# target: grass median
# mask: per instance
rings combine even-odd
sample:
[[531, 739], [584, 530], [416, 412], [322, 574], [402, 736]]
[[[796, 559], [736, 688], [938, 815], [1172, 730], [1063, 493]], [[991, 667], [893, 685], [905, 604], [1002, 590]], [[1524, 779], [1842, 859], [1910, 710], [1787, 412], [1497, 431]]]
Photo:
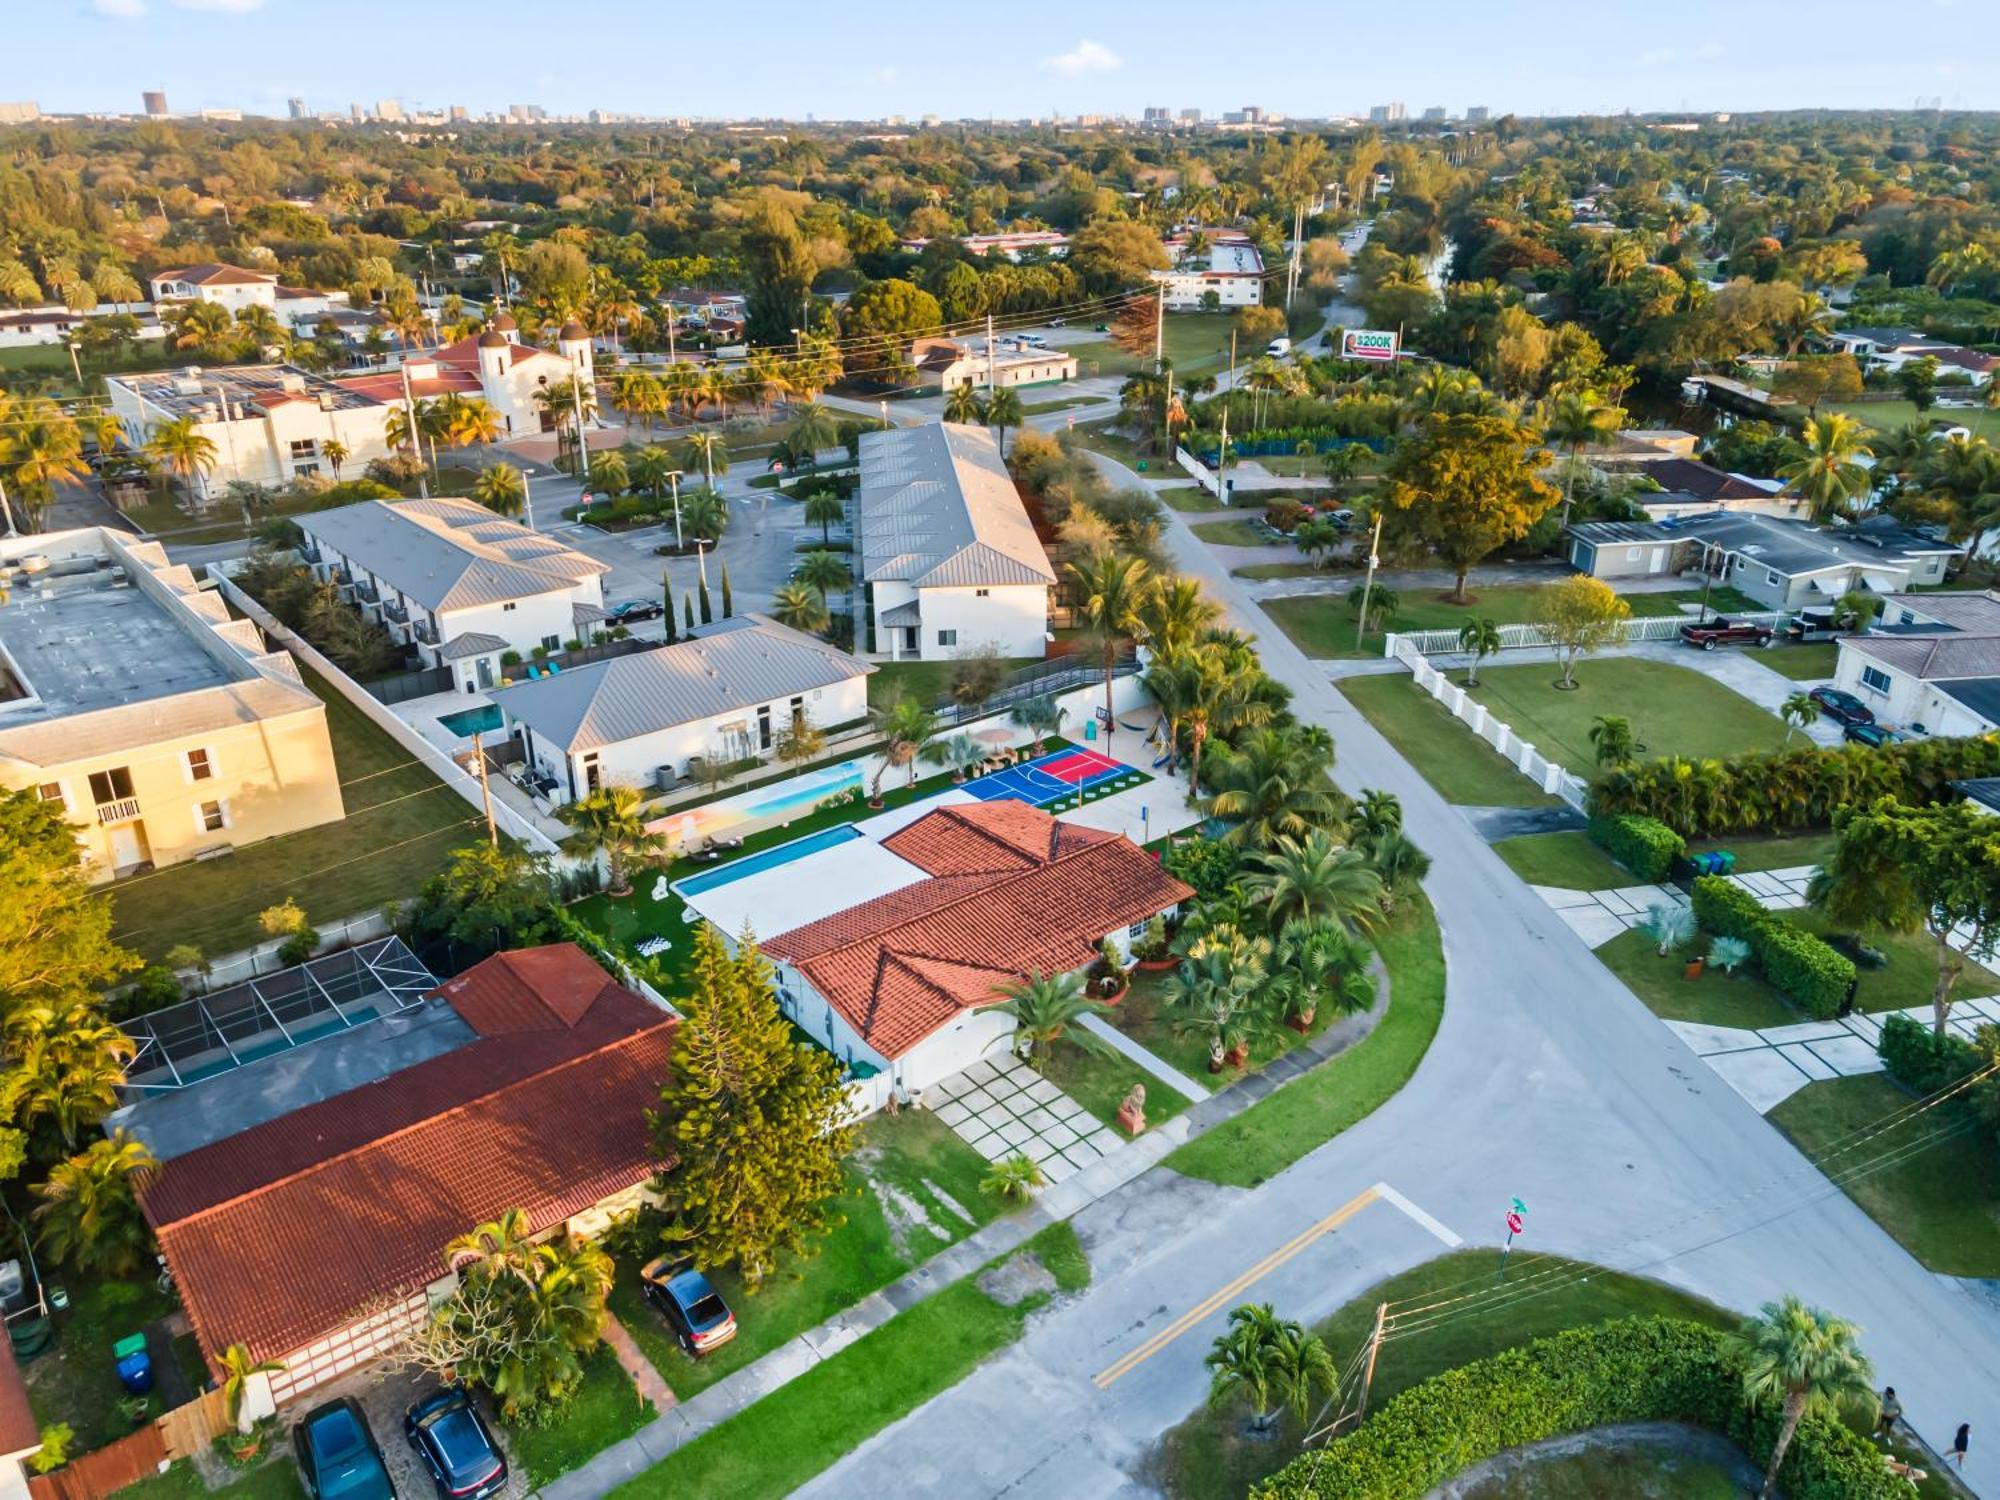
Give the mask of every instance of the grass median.
[[1439, 928], [1426, 897], [1407, 898], [1394, 920], [1380, 930], [1376, 946], [1389, 973], [1391, 994], [1387, 1013], [1363, 1040], [1225, 1122], [1196, 1137], [1165, 1158], [1165, 1165], [1183, 1174], [1228, 1186], [1254, 1187], [1272, 1177], [1368, 1115], [1395, 1094], [1412, 1075], [1436, 1033], [1444, 1008], [1445, 964]]

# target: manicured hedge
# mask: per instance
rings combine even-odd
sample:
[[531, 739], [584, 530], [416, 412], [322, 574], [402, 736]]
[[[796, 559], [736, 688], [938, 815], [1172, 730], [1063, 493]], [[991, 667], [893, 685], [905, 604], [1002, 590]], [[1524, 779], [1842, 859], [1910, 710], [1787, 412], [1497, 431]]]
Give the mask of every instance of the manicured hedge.
[[[1578, 1431], [1630, 1421], [1677, 1421], [1724, 1433], [1760, 1463], [1767, 1459], [1781, 1421], [1776, 1409], [1751, 1411], [1742, 1400], [1740, 1356], [1726, 1334], [1694, 1323], [1662, 1318], [1635, 1318], [1562, 1333], [1444, 1373], [1405, 1391], [1353, 1432], [1297, 1459], [1252, 1491], [1253, 1500], [1416, 1500], [1472, 1465], [1504, 1450]], [[1802, 1421], [1780, 1473], [1789, 1500], [1907, 1500], [1908, 1486], [1885, 1470], [1878, 1450], [1837, 1421], [1811, 1415]]]
[[1932, 1027], [1902, 1014], [1884, 1018], [1877, 1052], [1891, 1077], [1916, 1093], [1926, 1096], [1955, 1083], [1985, 1064], [1979, 1048], [1952, 1033], [1939, 1038]]
[[1630, 813], [1591, 817], [1588, 826], [1588, 835], [1612, 857], [1645, 882], [1659, 882], [1667, 878], [1675, 861], [1686, 853], [1686, 842], [1679, 834], [1655, 818]]
[[1724, 876], [1703, 876], [1693, 882], [1692, 909], [1699, 926], [1712, 934], [1747, 940], [1766, 979], [1818, 1020], [1836, 1016], [1856, 978], [1855, 963], [1819, 938], [1763, 908], [1749, 892]]
[[1656, 817], [1687, 837], [1791, 832], [1830, 826], [1836, 811], [1889, 795], [1906, 804], [1923, 805], [1955, 798], [1953, 781], [2000, 775], [2000, 736], [1926, 738], [1877, 748], [1856, 745], [1815, 747], [1713, 760], [1672, 757], [1606, 771], [1591, 787], [1591, 811], [1598, 815], [1635, 814]]

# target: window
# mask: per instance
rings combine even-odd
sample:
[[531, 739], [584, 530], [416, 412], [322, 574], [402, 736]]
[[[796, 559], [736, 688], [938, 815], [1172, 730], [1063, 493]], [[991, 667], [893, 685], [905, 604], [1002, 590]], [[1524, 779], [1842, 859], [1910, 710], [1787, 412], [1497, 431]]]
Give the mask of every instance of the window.
[[40, 785], [36, 788], [38, 799], [45, 802], [56, 802], [60, 803], [65, 801], [61, 782], [48, 782]]
[[1876, 667], [1863, 667], [1860, 676], [1861, 683], [1865, 688], [1878, 693], [1887, 694], [1890, 690], [1892, 681], [1888, 673]]
[[289, 444], [290, 455], [295, 459], [303, 458], [308, 459], [316, 457], [316, 442], [312, 439], [293, 440]]
[[990, 588], [982, 588], [975, 589], [975, 597], [984, 598], [990, 596]]
[[550, 652], [554, 652], [560, 649], [561, 643], [561, 636], [550, 634], [541, 638], [540, 644]]
[[509, 612], [513, 611], [518, 607], [515, 601], [507, 601], [502, 604], [503, 612]]
[[958, 632], [954, 629], [941, 629], [938, 633], [938, 644], [942, 647], [951, 647], [956, 646]]
[[101, 806], [133, 797], [133, 784], [128, 767], [118, 767], [90, 774], [89, 780], [95, 804]]
[[1638, 547], [1635, 546], [1626, 548], [1626, 561], [1633, 563], [1640, 561], [1642, 549]]
[[1765, 580], [1768, 585], [1777, 585], [1779, 581], [1778, 575], [1772, 571], [1767, 571]]
[[199, 804], [196, 810], [198, 824], [203, 832], [213, 832], [222, 831], [226, 825], [226, 818], [223, 804], [219, 801], [210, 801]]
[[187, 767], [191, 779], [197, 781], [211, 779], [215, 774], [209, 751], [205, 748], [199, 748], [186, 752]]
[[1129, 925], [1127, 933], [1128, 937], [1134, 943], [1144, 939], [1149, 923], [1143, 921]]
[[1905, 625], [1914, 624], [1916, 618], [1913, 612], [1906, 608], [1900, 611], [1900, 623]]
[[772, 746], [772, 713], [769, 705], [762, 705], [758, 711], [758, 737], [760, 750], [769, 750]]

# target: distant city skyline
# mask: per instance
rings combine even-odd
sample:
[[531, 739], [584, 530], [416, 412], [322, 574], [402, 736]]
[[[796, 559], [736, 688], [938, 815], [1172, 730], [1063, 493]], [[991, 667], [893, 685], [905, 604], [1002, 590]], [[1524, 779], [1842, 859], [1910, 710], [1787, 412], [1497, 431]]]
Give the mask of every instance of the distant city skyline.
[[1014, 118], [1200, 109], [1208, 119], [1251, 105], [1287, 117], [1366, 116], [1372, 107], [1400, 100], [1413, 120], [1440, 106], [1451, 119], [1480, 104], [1496, 115], [1882, 108], [2000, 109], [2000, 9], [1986, 0], [1918, 0], [1888, 29], [1877, 5], [1855, 0], [1684, 0], [1668, 17], [1650, 2], [1611, 0], [1584, 9], [1572, 0], [1436, 0], [1422, 8], [1246, 2], [1228, 11], [1176, 0], [1136, 8], [1089, 0], [1060, 5], [1032, 0], [974, 22], [955, 7], [886, 0], [854, 13], [780, 0], [748, 13], [713, 7], [639, 8], [629, 0], [573, 0], [560, 8], [519, 0], [409, 6], [398, 0], [347, 0], [335, 10], [313, 0], [47, 0], [9, 17], [13, 44], [0, 68], [0, 99], [37, 102], [46, 113], [140, 112], [142, 91], [163, 90], [176, 113], [234, 109], [284, 119], [295, 99], [313, 115], [395, 100], [411, 113], [465, 105], [475, 117], [527, 100], [558, 116], [601, 112], [659, 117], [833, 119]]

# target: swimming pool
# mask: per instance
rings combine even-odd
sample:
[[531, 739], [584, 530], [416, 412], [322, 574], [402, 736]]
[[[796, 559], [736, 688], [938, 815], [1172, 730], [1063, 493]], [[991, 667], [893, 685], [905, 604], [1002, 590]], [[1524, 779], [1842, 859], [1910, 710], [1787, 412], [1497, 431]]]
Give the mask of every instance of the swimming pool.
[[673, 888], [683, 899], [797, 860], [806, 856], [865, 836], [851, 825], [840, 825], [727, 863], [714, 870], [697, 873], [674, 883]]

